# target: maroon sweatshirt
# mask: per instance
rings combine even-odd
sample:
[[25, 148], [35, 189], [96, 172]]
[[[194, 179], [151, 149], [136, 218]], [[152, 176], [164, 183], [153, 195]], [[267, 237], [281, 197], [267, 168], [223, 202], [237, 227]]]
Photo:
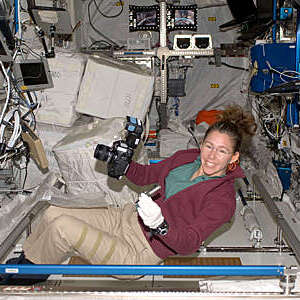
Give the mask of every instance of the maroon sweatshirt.
[[212, 233], [223, 224], [229, 221], [234, 214], [236, 205], [234, 185], [234, 179], [240, 177], [244, 177], [244, 173], [239, 166], [233, 171], [227, 173], [225, 177], [200, 182], [188, 187], [165, 200], [165, 180], [170, 170], [187, 163], [193, 162], [199, 155], [199, 149], [190, 149], [178, 151], [170, 157], [158, 163], [150, 165], [142, 165], [132, 161], [126, 175], [128, 179], [137, 185], [142, 186], [156, 183], [162, 187], [153, 198], [161, 208], [164, 217], [169, 226], [169, 232], [164, 236], [151, 236], [148, 227], [144, 225], [140, 217], [139, 219], [140, 225], [148, 241], [156, 255], [163, 259], [169, 256], [178, 254], [183, 255], [189, 255], [195, 253], [200, 247], [203, 241]]

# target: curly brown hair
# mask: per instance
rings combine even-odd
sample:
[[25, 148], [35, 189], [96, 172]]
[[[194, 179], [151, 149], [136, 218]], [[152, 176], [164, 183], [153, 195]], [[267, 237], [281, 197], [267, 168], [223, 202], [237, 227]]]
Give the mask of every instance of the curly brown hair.
[[232, 139], [234, 143], [234, 152], [240, 151], [241, 146], [243, 141], [246, 137], [250, 137], [256, 134], [257, 126], [254, 116], [249, 111], [245, 111], [241, 106], [237, 105], [228, 105], [226, 109], [219, 114], [217, 118], [217, 122], [213, 124], [208, 128], [206, 132], [203, 140], [205, 140], [208, 135], [213, 131], [218, 131], [221, 133], [225, 133], [229, 135]]

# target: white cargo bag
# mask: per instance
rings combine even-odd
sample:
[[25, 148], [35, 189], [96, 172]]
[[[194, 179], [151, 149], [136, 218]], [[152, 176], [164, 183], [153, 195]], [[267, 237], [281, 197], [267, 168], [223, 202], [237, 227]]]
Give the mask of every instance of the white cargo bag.
[[[99, 198], [99, 203], [103, 204], [103, 196], [107, 204], [112, 205], [121, 206], [129, 202], [134, 202], [137, 198], [137, 193], [127, 186], [129, 183], [125, 176], [120, 180], [118, 180], [107, 176], [107, 163], [94, 158], [94, 150], [98, 144], [103, 144], [110, 147], [114, 141], [122, 139], [124, 134], [124, 130], [126, 122], [126, 118], [110, 118], [112, 119], [98, 120], [91, 124], [80, 126], [74, 129], [54, 146], [53, 151], [58, 163], [61, 175], [66, 183], [67, 192], [85, 199]], [[141, 161], [141, 163], [146, 163], [146, 158]]]
[[37, 122], [67, 127], [71, 127], [78, 116], [75, 107], [78, 98], [78, 94], [84, 70], [86, 59], [83, 55], [70, 53], [58, 52], [54, 58], [48, 59], [48, 62], [54, 85], [54, 87], [37, 93], [38, 98], [41, 103], [36, 115]]
[[102, 56], [97, 58], [93, 57], [88, 59], [85, 73], [80, 88], [76, 110], [77, 112], [101, 118], [123, 117], [130, 116], [138, 118], [136, 119], [144, 120], [152, 99], [154, 84], [154, 77], [150, 72], [143, 69], [135, 64], [121, 61], [108, 57]]

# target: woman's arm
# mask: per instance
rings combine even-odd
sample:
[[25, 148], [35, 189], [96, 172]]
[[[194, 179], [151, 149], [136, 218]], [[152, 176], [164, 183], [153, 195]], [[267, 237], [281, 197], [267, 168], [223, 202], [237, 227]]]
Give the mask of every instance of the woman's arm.
[[176, 210], [167, 206], [162, 206], [162, 213], [169, 226], [168, 234], [159, 238], [167, 245], [177, 253], [183, 255], [191, 254], [198, 250], [203, 241], [218, 228], [230, 220], [234, 213], [235, 209], [235, 193], [224, 192], [223, 195], [219, 193], [217, 198], [212, 195], [207, 199], [204, 207], [197, 214], [197, 216], [193, 218], [184, 212], [184, 208], [182, 207]]
[[165, 177], [167, 175], [168, 169], [168, 165], [171, 164], [172, 158], [173, 160], [174, 155], [161, 161], [160, 162], [148, 165], [143, 165], [138, 163], [134, 161], [131, 162], [128, 170], [126, 173], [126, 177], [132, 182], [135, 184], [140, 186], [158, 183], [159, 180], [163, 175], [166, 171]]
[[131, 162], [128, 170], [126, 176], [129, 180], [137, 185], [146, 185], [156, 183], [158, 183], [159, 179], [165, 178], [168, 174], [169, 170], [177, 166], [181, 165], [185, 163], [191, 162], [195, 159], [199, 152], [199, 149], [191, 149], [189, 150], [180, 150], [175, 153], [171, 156], [157, 163], [149, 165], [142, 165], [134, 161]]
[[162, 162], [150, 165], [143, 165], [138, 163], [134, 161], [133, 160], [130, 164], [128, 171], [126, 173], [126, 177], [132, 182], [137, 185], [141, 186], [150, 184], [157, 183], [160, 174], [161, 174], [163, 167], [164, 163]]

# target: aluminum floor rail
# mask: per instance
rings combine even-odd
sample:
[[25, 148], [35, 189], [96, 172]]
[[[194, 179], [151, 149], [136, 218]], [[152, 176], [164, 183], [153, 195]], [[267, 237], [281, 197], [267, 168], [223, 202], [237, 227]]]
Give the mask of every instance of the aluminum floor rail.
[[164, 266], [154, 265], [26, 265], [28, 264], [20, 265], [1, 264], [0, 267], [0, 274], [57, 274], [80, 275], [195, 275], [230, 276], [284, 276], [285, 267], [273, 265], [267, 266], [254, 265], [244, 266], [203, 266], [187, 265], [183, 266], [171, 265]]
[[33, 219], [41, 210], [46, 208], [50, 204], [46, 201], [38, 201], [27, 213], [15, 226], [11, 231], [4, 241], [0, 244], [0, 260], [2, 260], [4, 256], [8, 253], [17, 240], [19, 239], [22, 234], [31, 223]]
[[275, 203], [276, 200], [272, 199], [266, 188], [264, 186], [258, 175], [254, 174], [252, 178], [255, 186], [259, 192], [262, 197], [264, 202], [277, 225], [280, 227], [284, 235], [284, 238], [288, 244], [292, 249], [298, 262], [300, 262], [300, 242], [297, 235], [295, 233], [286, 220], [285, 220], [283, 215]]

